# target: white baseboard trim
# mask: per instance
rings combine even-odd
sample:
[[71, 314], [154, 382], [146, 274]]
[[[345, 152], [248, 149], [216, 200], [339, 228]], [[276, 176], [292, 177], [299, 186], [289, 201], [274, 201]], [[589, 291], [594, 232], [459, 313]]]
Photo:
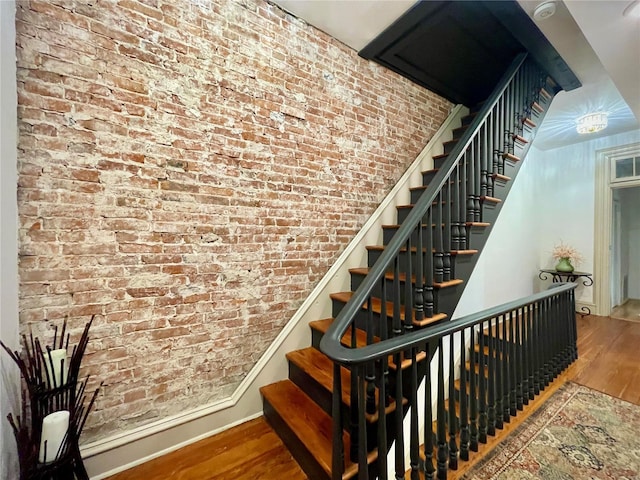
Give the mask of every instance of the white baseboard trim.
[[100, 480], [205, 438], [262, 415], [262, 403], [259, 387], [287, 378], [288, 370], [284, 353], [308, 346], [311, 342], [308, 321], [330, 317], [330, 304], [327, 300], [329, 293], [349, 289], [348, 269], [366, 264], [366, 245], [380, 242], [381, 224], [395, 222], [395, 206], [409, 203], [408, 187], [422, 184], [421, 172], [433, 167], [432, 156], [441, 153], [442, 143], [451, 139], [451, 131], [460, 124], [460, 118], [468, 112], [464, 106], [456, 106], [440, 128], [337, 260], [230, 397], [177, 415], [173, 415], [137, 428], [83, 445], [81, 451], [88, 473], [93, 480]]

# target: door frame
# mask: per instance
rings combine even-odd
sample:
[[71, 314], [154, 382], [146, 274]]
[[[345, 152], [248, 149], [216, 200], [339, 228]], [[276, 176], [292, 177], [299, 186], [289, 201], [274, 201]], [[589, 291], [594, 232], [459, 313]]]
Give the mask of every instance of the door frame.
[[609, 316], [611, 311], [611, 264], [612, 230], [613, 188], [633, 187], [640, 186], [640, 180], [632, 180], [622, 183], [611, 184], [611, 169], [612, 161], [620, 158], [640, 156], [640, 142], [604, 149], [596, 151], [595, 190], [594, 247], [594, 291], [595, 315]]

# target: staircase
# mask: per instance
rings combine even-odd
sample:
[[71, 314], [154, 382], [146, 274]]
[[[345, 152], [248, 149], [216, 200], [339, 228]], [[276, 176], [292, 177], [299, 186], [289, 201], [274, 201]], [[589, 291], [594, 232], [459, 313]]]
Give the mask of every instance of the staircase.
[[[419, 471], [428, 478], [443, 478], [475, 447], [521, 407], [525, 398], [575, 357], [571, 320], [573, 288], [560, 286], [551, 293], [470, 318], [450, 320], [534, 135], [558, 87], [524, 54], [516, 58], [490, 98], [464, 118], [441, 154], [434, 157], [434, 169], [423, 173], [423, 185], [410, 189], [411, 204], [397, 206], [397, 224], [383, 226], [383, 244], [367, 246], [368, 266], [350, 270], [352, 291], [331, 293], [332, 317], [311, 322], [312, 341], [309, 347], [287, 353], [290, 378], [261, 388], [265, 415], [310, 479], [387, 478], [387, 453], [395, 440], [395, 478], [403, 478], [406, 469], [416, 479]], [[432, 402], [430, 386], [421, 421], [414, 407], [411, 414], [409, 466], [405, 466], [403, 422], [411, 406], [418, 405], [418, 383], [437, 384], [437, 401]], [[433, 424], [434, 433], [419, 434], [420, 426]], [[541, 340], [550, 330], [561, 344]], [[438, 378], [432, 380], [429, 365], [438, 365]], [[553, 345], [541, 352], [536, 339]], [[550, 322], [550, 312], [564, 322]], [[450, 355], [442, 356], [448, 341]]]

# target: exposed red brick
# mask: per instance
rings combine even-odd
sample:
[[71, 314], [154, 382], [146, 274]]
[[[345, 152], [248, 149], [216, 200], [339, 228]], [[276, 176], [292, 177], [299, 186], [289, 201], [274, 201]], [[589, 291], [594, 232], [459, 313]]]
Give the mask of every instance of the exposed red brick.
[[452, 104], [389, 71], [360, 58], [354, 50], [303, 23], [295, 22], [296, 35], [291, 34], [293, 18], [263, 0], [222, 0], [197, 4], [127, 0], [98, 2], [36, 0], [16, 3], [19, 145], [20, 320], [23, 330], [49, 331], [66, 317], [78, 332], [91, 315], [97, 315], [82, 371], [107, 382], [85, 429], [87, 441], [222, 399], [232, 393], [444, 120]]

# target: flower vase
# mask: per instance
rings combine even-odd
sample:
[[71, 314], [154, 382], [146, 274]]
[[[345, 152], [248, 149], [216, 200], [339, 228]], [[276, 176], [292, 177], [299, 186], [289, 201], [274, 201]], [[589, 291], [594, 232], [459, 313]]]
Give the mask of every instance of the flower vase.
[[556, 271], [561, 272], [565, 272], [570, 273], [574, 271], [574, 268], [570, 261], [570, 258], [566, 257], [561, 257], [563, 258], [560, 258], [558, 263], [555, 267]]

